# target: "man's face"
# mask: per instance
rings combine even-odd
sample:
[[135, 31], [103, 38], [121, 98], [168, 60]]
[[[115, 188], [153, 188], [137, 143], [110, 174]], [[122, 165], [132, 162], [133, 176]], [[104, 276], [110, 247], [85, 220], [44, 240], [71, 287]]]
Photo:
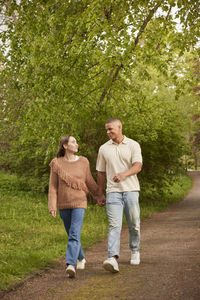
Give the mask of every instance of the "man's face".
[[110, 139], [114, 140], [121, 136], [122, 132], [122, 128], [120, 123], [118, 122], [111, 122], [113, 123], [109, 123], [105, 125], [106, 130], [107, 134], [108, 135]]

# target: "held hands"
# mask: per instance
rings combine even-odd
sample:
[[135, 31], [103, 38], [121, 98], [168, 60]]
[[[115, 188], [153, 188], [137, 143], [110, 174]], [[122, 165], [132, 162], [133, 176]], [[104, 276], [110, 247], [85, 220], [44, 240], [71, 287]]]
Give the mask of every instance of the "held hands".
[[97, 197], [97, 204], [102, 207], [103, 206], [106, 204], [106, 199], [104, 195], [103, 194]]
[[127, 176], [123, 174], [125, 173], [120, 173], [116, 174], [113, 178], [114, 182], [118, 182], [123, 181], [126, 177]]
[[51, 210], [50, 213], [53, 218], [56, 218], [56, 210]]

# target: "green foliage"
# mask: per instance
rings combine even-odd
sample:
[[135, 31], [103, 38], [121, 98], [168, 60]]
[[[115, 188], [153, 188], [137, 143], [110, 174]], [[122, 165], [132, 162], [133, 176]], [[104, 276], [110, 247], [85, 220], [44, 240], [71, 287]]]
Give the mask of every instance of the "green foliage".
[[[0, 74], [1, 90], [0, 153], [0, 165], [18, 174], [20, 187], [25, 190], [46, 191], [48, 184], [49, 162], [55, 155], [60, 137], [68, 133], [73, 134], [79, 141], [80, 153], [88, 157], [94, 170], [98, 147], [107, 140], [104, 130], [104, 122], [112, 116], [117, 116], [123, 121], [125, 134], [141, 143], [145, 162], [142, 180], [156, 184], [159, 177], [159, 183], [164, 183], [169, 172], [176, 172], [180, 164], [180, 159], [184, 153], [184, 138], [188, 130], [189, 119], [195, 108], [192, 95], [193, 75], [183, 69], [197, 59], [198, 48], [197, 43], [199, 35], [198, 1], [158, 1], [93, 0], [77, 1], [38, 1], [22, 0], [18, 2], [10, 0], [3, 0], [2, 11], [5, 15], [7, 28], [0, 34], [2, 45], [2, 70]], [[183, 32], [177, 32], [175, 18], [180, 20]], [[185, 119], [186, 113], [185, 102], [190, 109], [190, 113]], [[185, 74], [182, 80], [179, 74]]]

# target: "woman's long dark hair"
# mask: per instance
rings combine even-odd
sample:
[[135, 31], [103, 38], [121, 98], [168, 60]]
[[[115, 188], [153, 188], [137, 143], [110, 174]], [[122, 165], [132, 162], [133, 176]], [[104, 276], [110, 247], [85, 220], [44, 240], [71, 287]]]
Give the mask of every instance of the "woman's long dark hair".
[[64, 136], [60, 139], [59, 146], [59, 147], [56, 155], [58, 159], [58, 157], [63, 157], [65, 154], [65, 148], [63, 146], [64, 144], [68, 144], [69, 140], [70, 136], [71, 137], [70, 133], [69, 135]]

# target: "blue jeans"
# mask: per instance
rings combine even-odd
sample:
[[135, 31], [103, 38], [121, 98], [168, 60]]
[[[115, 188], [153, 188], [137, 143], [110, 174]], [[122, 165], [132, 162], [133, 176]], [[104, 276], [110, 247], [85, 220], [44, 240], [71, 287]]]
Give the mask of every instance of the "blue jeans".
[[64, 224], [68, 237], [68, 242], [66, 254], [66, 264], [69, 264], [75, 266], [77, 261], [78, 260], [76, 259], [81, 260], [85, 257], [81, 244], [81, 231], [84, 217], [85, 209], [83, 208], [76, 208], [72, 209], [67, 209], [59, 210], [60, 216]]
[[108, 256], [110, 257], [115, 256], [119, 257], [120, 249], [120, 235], [122, 226], [123, 212], [124, 211], [128, 226], [129, 232], [129, 245], [130, 249], [134, 252], [139, 250], [140, 242], [140, 217], [139, 196], [139, 192], [109, 192], [106, 197], [106, 206], [109, 224], [108, 237]]

